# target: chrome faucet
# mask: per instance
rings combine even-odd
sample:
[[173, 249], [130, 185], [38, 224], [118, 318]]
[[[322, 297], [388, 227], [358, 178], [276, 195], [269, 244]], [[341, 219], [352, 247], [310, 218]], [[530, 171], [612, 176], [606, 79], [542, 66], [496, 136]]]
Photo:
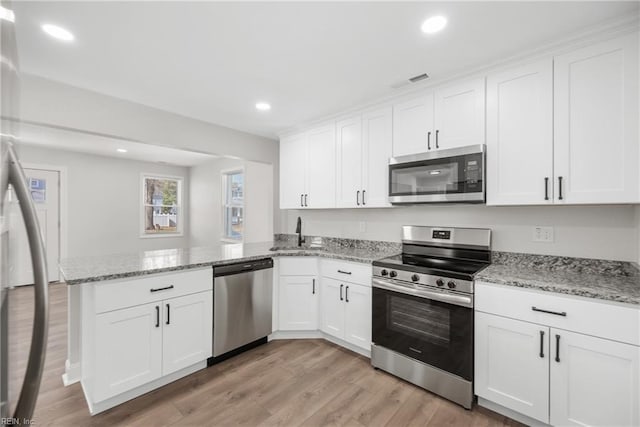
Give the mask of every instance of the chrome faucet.
[[297, 221], [296, 230], [295, 232], [298, 234], [298, 247], [301, 247], [305, 240], [306, 239], [302, 238], [302, 224], [301, 217], [298, 217]]

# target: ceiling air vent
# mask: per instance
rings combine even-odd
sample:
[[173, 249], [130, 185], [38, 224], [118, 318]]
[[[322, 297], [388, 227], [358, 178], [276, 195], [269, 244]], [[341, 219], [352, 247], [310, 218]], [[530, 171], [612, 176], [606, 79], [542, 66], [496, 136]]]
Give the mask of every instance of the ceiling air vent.
[[401, 81], [391, 85], [392, 89], [398, 89], [405, 86], [425, 80], [429, 78], [428, 74], [424, 73], [423, 74], [417, 75], [406, 80]]

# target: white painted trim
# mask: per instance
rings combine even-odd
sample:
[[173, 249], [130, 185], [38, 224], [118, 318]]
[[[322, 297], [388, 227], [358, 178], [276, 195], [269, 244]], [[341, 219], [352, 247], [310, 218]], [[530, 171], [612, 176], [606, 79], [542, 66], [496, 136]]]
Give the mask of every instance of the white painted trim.
[[228, 168], [220, 170], [221, 200], [221, 218], [222, 222], [221, 227], [221, 236], [219, 236], [220, 241], [224, 243], [243, 243], [244, 239], [244, 227], [246, 216], [245, 212], [246, 205], [244, 201], [244, 194], [243, 197], [243, 202], [242, 206], [243, 212], [243, 233], [241, 239], [232, 239], [225, 236], [225, 215], [226, 201], [227, 177], [229, 174], [241, 172], [243, 175], [243, 191], [246, 195], [246, 174], [245, 165], [241, 166], [232, 168]]
[[[186, 223], [188, 214], [187, 209], [184, 203], [184, 183], [186, 179], [184, 176], [173, 175], [141, 172], [139, 181], [140, 185], [139, 192], [140, 196], [139, 205], [139, 231], [141, 239], [158, 238], [184, 237], [185, 233]], [[145, 226], [144, 195], [144, 182], [145, 178], [169, 179], [178, 180], [178, 190], [179, 202], [177, 206], [180, 213], [180, 219], [178, 223], [178, 231], [173, 233], [159, 233], [147, 234], [144, 232]]]
[[534, 427], [548, 427], [549, 425], [512, 410], [503, 406], [478, 396], [478, 400], [477, 405], [486, 408], [492, 411], [510, 418], [526, 425]]
[[279, 139], [301, 132], [329, 121], [340, 120], [368, 110], [386, 107], [403, 100], [407, 100], [439, 87], [458, 81], [475, 78], [484, 77], [489, 73], [564, 53], [568, 51], [640, 30], [640, 18], [634, 15], [630, 15], [608, 21], [596, 26], [569, 35], [552, 42], [548, 42], [537, 47], [496, 61], [491, 62], [437, 79], [428, 79], [418, 84], [413, 84], [403, 89], [398, 89], [393, 93], [365, 103], [358, 104], [340, 111], [303, 122], [276, 132]]
[[[68, 173], [68, 169], [66, 166], [21, 162], [22, 167], [25, 169], [31, 169], [53, 171], [58, 172], [59, 183], [58, 206], [59, 223], [58, 230], [58, 247], [58, 262], [62, 259], [68, 257]], [[58, 270], [58, 281], [63, 279], [62, 275]]]
[[354, 345], [341, 339], [335, 337], [318, 330], [309, 330], [307, 331], [276, 331], [267, 337], [269, 341], [276, 340], [307, 339], [323, 339], [366, 357], [371, 358], [371, 351]]
[[78, 382], [81, 380], [81, 364], [77, 363], [71, 364], [68, 358], [65, 361], [65, 373], [62, 374], [62, 380], [65, 387]]

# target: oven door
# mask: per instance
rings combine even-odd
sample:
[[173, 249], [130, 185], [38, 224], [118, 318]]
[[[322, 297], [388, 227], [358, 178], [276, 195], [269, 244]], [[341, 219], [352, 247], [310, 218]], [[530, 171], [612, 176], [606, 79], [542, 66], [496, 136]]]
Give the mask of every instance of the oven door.
[[394, 204], [403, 203], [448, 202], [484, 202], [484, 146], [480, 145], [400, 157], [392, 158], [389, 165], [389, 201]]
[[[473, 296], [426, 291], [434, 295], [434, 298], [428, 298], [422, 295], [418, 296], [422, 292], [409, 288], [402, 290], [403, 286], [386, 283], [374, 279], [373, 289], [372, 326], [372, 339], [375, 344], [397, 352], [468, 380], [472, 382], [473, 354]], [[451, 297], [451, 302], [444, 301]], [[440, 299], [437, 294], [444, 296]]]

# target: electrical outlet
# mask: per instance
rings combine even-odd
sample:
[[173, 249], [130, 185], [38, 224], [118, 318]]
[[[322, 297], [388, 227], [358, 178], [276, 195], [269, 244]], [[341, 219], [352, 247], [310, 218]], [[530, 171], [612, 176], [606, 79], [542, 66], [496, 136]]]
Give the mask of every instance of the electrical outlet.
[[360, 221], [359, 224], [359, 232], [363, 233], [366, 232], [366, 222], [362, 221]]
[[533, 242], [542, 242], [549, 243], [554, 241], [554, 231], [553, 227], [535, 226], [533, 232]]

